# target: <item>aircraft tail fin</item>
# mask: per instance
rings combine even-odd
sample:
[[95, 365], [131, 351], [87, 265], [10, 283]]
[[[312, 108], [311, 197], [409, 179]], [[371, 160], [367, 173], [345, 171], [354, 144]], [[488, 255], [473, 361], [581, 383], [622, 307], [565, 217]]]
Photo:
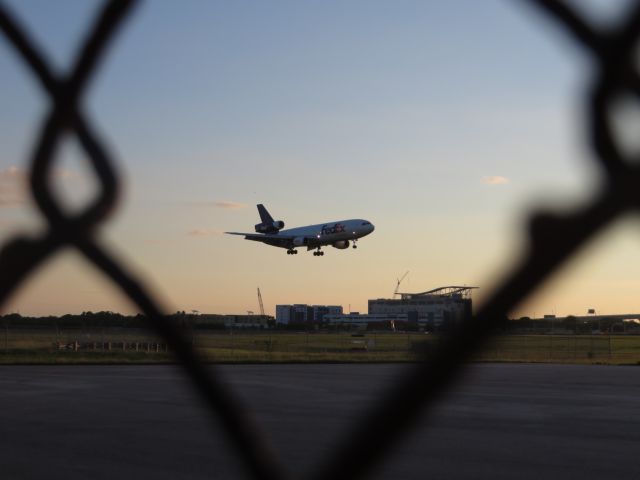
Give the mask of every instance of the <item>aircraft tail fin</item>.
[[274, 220], [267, 210], [264, 206], [263, 204], [258, 204], [257, 207], [261, 220], [262, 224], [273, 224]]

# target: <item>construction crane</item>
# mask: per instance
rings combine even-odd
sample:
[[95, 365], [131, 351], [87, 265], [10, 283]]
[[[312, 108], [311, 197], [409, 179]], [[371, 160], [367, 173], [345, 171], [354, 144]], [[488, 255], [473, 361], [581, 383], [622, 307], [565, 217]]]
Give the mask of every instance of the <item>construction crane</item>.
[[397, 284], [393, 294], [393, 297], [397, 296], [398, 294], [399, 287], [401, 283], [405, 278], [408, 275], [409, 271], [406, 271], [403, 276], [397, 279]]
[[260, 313], [263, 317], [265, 315], [262, 297], [261, 294], [259, 286], [257, 289], [258, 300], [259, 300]]

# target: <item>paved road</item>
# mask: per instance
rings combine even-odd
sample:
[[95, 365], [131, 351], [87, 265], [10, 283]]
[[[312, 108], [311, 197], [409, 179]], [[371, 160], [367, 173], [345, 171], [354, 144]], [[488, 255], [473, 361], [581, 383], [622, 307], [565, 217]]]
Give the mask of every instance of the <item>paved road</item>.
[[[463, 382], [442, 401], [431, 420], [421, 419], [403, 443], [397, 445], [374, 477], [378, 479], [406, 479], [441, 478], [465, 479], [488, 478], [495, 479], [639, 478], [640, 470], [637, 454], [640, 447], [640, 368], [628, 367], [505, 364], [471, 366]], [[0, 367], [0, 468], [2, 478], [143, 478], [164, 479], [187, 478], [243, 478], [244, 470], [226, 446], [224, 436], [214, 427], [176, 366], [99, 366], [31, 367]], [[268, 430], [276, 449], [287, 459], [290, 469], [301, 478], [319, 462], [340, 433], [366, 409], [367, 403], [396, 378], [399, 365], [269, 365], [222, 367], [223, 375], [254, 410], [258, 422]]]

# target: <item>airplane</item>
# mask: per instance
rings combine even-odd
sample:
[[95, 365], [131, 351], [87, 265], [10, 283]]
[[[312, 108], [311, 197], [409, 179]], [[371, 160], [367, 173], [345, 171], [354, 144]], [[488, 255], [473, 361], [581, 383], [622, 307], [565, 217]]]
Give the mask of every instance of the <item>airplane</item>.
[[358, 239], [372, 233], [375, 227], [369, 221], [361, 219], [353, 219], [306, 226], [282, 230], [286, 224], [281, 220], [275, 221], [263, 205], [258, 203], [257, 208], [262, 222], [255, 225], [255, 233], [224, 232], [231, 235], [242, 235], [248, 240], [258, 241], [269, 245], [287, 249], [287, 254], [293, 255], [298, 253], [295, 247], [306, 247], [307, 251], [315, 249], [314, 256], [323, 256], [322, 246], [330, 245], [338, 249], [347, 249], [352, 242], [352, 248], [357, 248], [356, 243]]

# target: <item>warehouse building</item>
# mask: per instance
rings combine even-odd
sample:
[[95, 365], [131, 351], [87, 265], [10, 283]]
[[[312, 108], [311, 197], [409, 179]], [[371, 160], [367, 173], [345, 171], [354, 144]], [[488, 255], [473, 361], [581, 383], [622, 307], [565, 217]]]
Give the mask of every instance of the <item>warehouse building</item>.
[[276, 322], [279, 324], [316, 324], [323, 323], [325, 315], [336, 314], [342, 314], [343, 310], [342, 306], [315, 305], [299, 304], [291, 305], [276, 305]]

